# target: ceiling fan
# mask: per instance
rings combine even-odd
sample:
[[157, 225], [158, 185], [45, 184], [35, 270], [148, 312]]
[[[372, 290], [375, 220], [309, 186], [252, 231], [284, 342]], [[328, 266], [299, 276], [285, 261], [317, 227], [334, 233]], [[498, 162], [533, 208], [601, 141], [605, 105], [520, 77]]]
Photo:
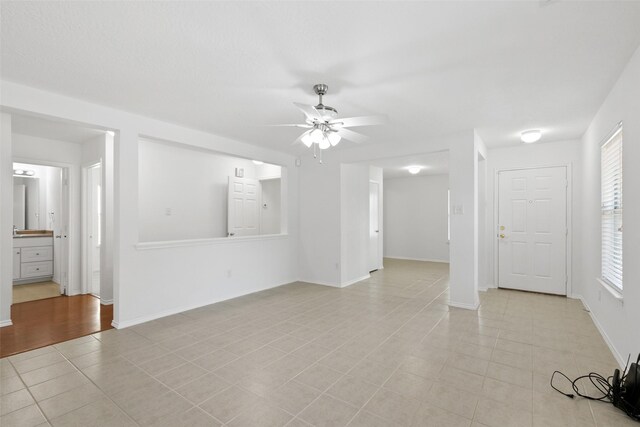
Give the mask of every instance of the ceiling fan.
[[386, 123], [386, 116], [373, 116], [342, 118], [338, 118], [338, 113], [336, 109], [330, 106], [323, 104], [323, 96], [328, 92], [328, 85], [324, 84], [317, 84], [312, 87], [314, 91], [319, 97], [319, 102], [316, 106], [312, 106], [294, 102], [294, 103], [305, 115], [305, 124], [293, 124], [275, 125], [279, 126], [297, 127], [307, 129], [304, 133], [297, 138], [294, 144], [301, 142], [307, 147], [313, 146], [314, 152], [314, 158], [317, 154], [316, 148], [323, 150], [337, 145], [343, 139], [358, 143], [368, 140], [368, 137], [347, 128], [362, 126], [378, 125]]

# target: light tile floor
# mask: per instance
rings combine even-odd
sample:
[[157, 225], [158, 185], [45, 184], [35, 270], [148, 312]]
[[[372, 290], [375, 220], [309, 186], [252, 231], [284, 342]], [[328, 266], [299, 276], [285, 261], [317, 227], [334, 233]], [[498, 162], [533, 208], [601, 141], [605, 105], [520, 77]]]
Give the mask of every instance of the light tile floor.
[[227, 301], [121, 330], [111, 330], [0, 360], [1, 425], [108, 426], [144, 425], [165, 426], [277, 426], [475, 426], [637, 426], [609, 405], [565, 398], [549, 388], [550, 374], [557, 368], [572, 376], [593, 371], [609, 375], [617, 365], [579, 300], [502, 290], [481, 293], [481, 307], [478, 312], [448, 308], [448, 265], [432, 263], [386, 260], [384, 268], [369, 279], [344, 289], [297, 283]]

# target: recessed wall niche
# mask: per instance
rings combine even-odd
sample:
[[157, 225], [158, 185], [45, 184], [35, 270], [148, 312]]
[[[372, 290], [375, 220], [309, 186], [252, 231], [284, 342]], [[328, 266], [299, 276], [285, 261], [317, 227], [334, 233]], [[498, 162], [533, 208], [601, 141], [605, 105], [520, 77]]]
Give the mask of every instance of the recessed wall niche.
[[245, 159], [187, 145], [147, 139], [139, 139], [139, 242], [148, 242], [216, 238], [235, 238], [243, 236], [281, 234], [282, 188], [282, 170], [281, 166], [261, 162], [257, 159]]

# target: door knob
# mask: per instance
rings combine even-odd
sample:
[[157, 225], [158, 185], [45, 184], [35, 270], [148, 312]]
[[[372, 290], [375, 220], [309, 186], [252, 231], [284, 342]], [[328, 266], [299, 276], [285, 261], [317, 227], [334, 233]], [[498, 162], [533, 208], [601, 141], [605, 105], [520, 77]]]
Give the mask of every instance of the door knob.
[[500, 234], [499, 236], [502, 240], [503, 238], [504, 240], [505, 236], [504, 234]]

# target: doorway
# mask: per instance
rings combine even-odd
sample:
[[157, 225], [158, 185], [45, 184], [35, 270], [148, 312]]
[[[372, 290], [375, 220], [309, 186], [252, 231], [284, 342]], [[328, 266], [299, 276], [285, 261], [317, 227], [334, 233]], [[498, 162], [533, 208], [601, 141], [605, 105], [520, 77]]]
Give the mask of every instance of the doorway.
[[369, 186], [369, 267], [369, 271], [372, 272], [379, 269], [380, 249], [379, 241], [380, 237], [380, 226], [379, 222], [380, 214], [380, 184], [375, 181], [370, 181]]
[[68, 209], [66, 205], [68, 201], [68, 167], [33, 163], [21, 160], [13, 163], [13, 180], [14, 184], [13, 213], [13, 304], [55, 297], [65, 294], [68, 286], [68, 267], [69, 255], [66, 240], [68, 229]]
[[84, 180], [85, 198], [85, 202], [83, 205], [83, 216], [85, 224], [84, 241], [85, 254], [83, 258], [84, 262], [85, 279], [87, 284], [87, 292], [100, 299], [100, 266], [102, 237], [103, 233], [102, 220], [102, 167], [101, 163], [97, 163], [86, 168], [83, 175]]
[[498, 287], [505, 288], [561, 295], [567, 295], [568, 272], [567, 263], [567, 242], [569, 231], [567, 210], [568, 182], [567, 166], [501, 171], [498, 174]]

